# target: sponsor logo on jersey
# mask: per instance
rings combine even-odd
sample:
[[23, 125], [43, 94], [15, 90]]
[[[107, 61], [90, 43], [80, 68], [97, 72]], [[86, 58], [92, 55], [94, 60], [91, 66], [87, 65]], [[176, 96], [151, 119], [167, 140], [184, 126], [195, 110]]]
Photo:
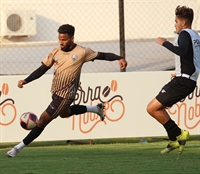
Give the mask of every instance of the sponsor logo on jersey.
[[197, 40], [193, 40], [194, 46], [200, 46], [200, 40], [196, 39]]
[[57, 65], [58, 62], [58, 57], [54, 57], [54, 60]]
[[72, 55], [72, 60], [74, 61], [79, 57], [77, 55]]

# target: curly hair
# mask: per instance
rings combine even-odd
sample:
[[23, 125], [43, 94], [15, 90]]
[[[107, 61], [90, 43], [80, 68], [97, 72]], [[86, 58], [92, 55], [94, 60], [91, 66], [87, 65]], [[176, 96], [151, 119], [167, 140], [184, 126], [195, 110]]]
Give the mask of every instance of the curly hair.
[[71, 37], [74, 36], [75, 31], [75, 27], [71, 25], [67, 24], [65, 24], [61, 25], [58, 29], [58, 33], [61, 34], [67, 34]]
[[193, 18], [194, 14], [193, 9], [190, 8], [185, 6], [177, 6], [175, 11], [175, 15], [179, 18], [181, 19], [185, 19], [186, 20], [188, 25], [191, 25], [193, 21]]

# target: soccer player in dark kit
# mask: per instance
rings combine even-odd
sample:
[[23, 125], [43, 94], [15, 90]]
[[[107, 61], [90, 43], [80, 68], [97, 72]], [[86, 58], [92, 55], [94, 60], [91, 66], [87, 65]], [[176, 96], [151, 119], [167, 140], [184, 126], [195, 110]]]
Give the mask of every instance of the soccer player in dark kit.
[[25, 79], [18, 82], [18, 87], [21, 88], [25, 85], [36, 79], [40, 77], [54, 65], [54, 72], [52, 84], [51, 89], [52, 96], [52, 100], [43, 113], [41, 114], [36, 126], [30, 132], [20, 143], [15, 146], [9, 151], [5, 154], [9, 157], [15, 157], [22, 149], [33, 141], [42, 133], [44, 129], [51, 121], [59, 116], [63, 118], [69, 117], [73, 115], [78, 115], [87, 112], [97, 113], [102, 121], [105, 119], [104, 110], [104, 103], [97, 104], [96, 106], [71, 105], [75, 99], [76, 94], [80, 79], [81, 69], [84, 63], [89, 61], [100, 60], [112, 61], [117, 60], [119, 61], [119, 65], [122, 70], [126, 68], [127, 64], [126, 60], [123, 57], [110, 53], [97, 52], [74, 43], [74, 37], [75, 29], [72, 25], [64, 24], [58, 28], [58, 37], [60, 45], [60, 48], [57, 48], [51, 51], [47, 57], [42, 61], [42, 65], [32, 73]]
[[167, 108], [180, 101], [186, 97], [193, 92], [196, 86], [196, 82], [198, 78], [200, 70], [200, 38], [197, 32], [191, 29], [193, 18], [194, 13], [192, 9], [185, 6], [178, 6], [175, 10], [175, 28], [178, 35], [178, 42], [174, 45], [166, 40], [165, 38], [159, 37], [157, 38], [156, 42], [174, 53], [175, 53], [175, 73], [173, 76], [171, 81], [164, 86], [156, 97], [148, 104], [147, 108], [147, 112], [153, 117], [160, 123], [164, 126], [168, 135], [169, 139], [169, 143], [165, 149], [161, 151], [162, 155], [168, 153], [175, 149], [179, 148], [179, 155], [183, 152], [186, 142], [189, 137], [189, 132], [178, 127], [178, 126], [170, 117], [166, 109]]

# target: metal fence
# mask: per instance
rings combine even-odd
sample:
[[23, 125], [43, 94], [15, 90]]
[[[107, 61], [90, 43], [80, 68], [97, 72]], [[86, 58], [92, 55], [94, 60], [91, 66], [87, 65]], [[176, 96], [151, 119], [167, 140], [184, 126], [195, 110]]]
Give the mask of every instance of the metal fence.
[[[75, 42], [84, 46], [89, 47], [95, 51], [108, 52], [124, 55], [128, 62], [128, 66], [125, 71], [159, 71], [173, 68], [174, 64], [174, 55], [169, 51], [163, 47], [155, 43], [155, 37], [162, 36], [173, 42], [174, 38], [174, 30], [175, 8], [179, 5], [185, 5], [193, 8], [195, 15], [193, 25], [193, 29], [200, 30], [200, 21], [199, 16], [200, 4], [200, 0], [72, 0], [0, 0], [1, 19], [0, 55], [0, 75], [17, 74], [28, 74], [40, 66], [41, 62], [48, 54], [52, 49], [59, 46], [57, 39], [57, 30], [60, 25], [67, 23], [74, 25], [76, 29], [75, 36]], [[115, 72], [120, 71], [117, 62], [94, 61], [96, 62], [89, 62], [83, 66], [83, 72]], [[52, 73], [52, 69], [47, 73]]]

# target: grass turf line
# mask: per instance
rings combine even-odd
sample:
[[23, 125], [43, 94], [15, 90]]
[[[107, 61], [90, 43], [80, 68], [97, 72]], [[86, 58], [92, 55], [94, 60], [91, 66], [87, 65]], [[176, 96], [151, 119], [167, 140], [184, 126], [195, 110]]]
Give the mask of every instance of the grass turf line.
[[[108, 173], [117, 174], [165, 174], [171, 173], [182, 174], [200, 174], [200, 145], [199, 136], [196, 138], [191, 138], [192, 140], [188, 141], [185, 151], [180, 156], [177, 149], [170, 153], [162, 156], [159, 152], [166, 146], [167, 142], [163, 141], [157, 141], [159, 142], [149, 140], [148, 143], [138, 143], [138, 139], [129, 140], [125, 139], [120, 141], [119, 139], [112, 139], [111, 143], [108, 143], [109, 140], [95, 140], [93, 145], [77, 145], [71, 144], [65, 145], [54, 142], [54, 146], [39, 146], [36, 141], [35, 147], [31, 146], [27, 147], [14, 158], [8, 158], [4, 155], [9, 148], [5, 147], [0, 149], [0, 174], [8, 174], [12, 173], [17, 174], [86, 174], [104, 174]], [[134, 143], [131, 141], [137, 141]]]

